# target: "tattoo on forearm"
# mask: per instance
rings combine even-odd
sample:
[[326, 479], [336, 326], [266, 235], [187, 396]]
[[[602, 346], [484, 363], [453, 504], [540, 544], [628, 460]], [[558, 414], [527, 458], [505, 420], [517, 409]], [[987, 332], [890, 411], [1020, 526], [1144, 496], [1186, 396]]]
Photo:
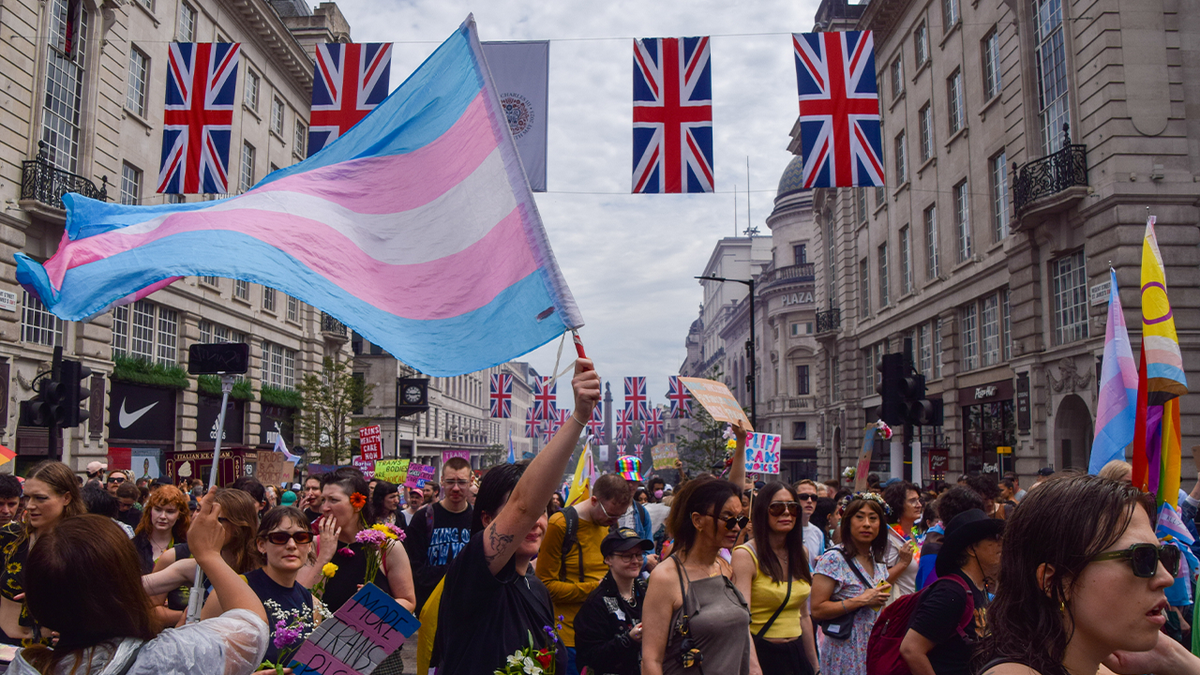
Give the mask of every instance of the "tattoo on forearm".
[[488, 538], [488, 543], [492, 552], [489, 556], [485, 551], [485, 561], [489, 566], [507, 547], [514, 540], [515, 536], [511, 534], [507, 534], [499, 533], [493, 525], [487, 530]]

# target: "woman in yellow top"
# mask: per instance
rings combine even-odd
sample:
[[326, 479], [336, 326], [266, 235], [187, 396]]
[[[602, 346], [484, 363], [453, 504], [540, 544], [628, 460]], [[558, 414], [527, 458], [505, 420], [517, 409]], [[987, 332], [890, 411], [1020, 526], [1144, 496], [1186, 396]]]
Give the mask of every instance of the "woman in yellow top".
[[750, 603], [751, 621], [750, 630], [762, 675], [810, 675], [820, 671], [813, 628], [807, 605], [812, 578], [799, 521], [799, 505], [796, 491], [785, 483], [771, 482], [761, 489], [752, 507], [751, 521], [754, 525], [753, 540], [734, 549], [732, 559], [735, 586]]

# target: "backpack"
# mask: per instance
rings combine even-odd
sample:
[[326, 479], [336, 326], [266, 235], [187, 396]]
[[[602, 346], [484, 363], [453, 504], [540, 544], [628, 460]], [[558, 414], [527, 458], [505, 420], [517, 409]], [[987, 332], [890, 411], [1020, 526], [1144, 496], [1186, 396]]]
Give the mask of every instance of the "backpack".
[[883, 609], [876, 621], [869, 637], [867, 656], [867, 672], [873, 675], [912, 675], [910, 670], [900, 653], [900, 646], [909, 628], [912, 616], [919, 603], [922, 596], [937, 583], [952, 580], [966, 590], [967, 600], [957, 627], [958, 636], [966, 640], [965, 629], [973, 620], [974, 608], [973, 594], [963, 579], [957, 573], [940, 578], [932, 584], [918, 592], [902, 596]]
[[574, 506], [568, 506], [561, 511], [564, 517], [565, 532], [562, 544], [558, 577], [559, 581], [566, 581], [566, 561], [573, 547], [578, 547], [578, 554], [579, 582], [585, 581], [584, 570], [583, 551], [582, 546], [578, 545], [577, 532], [578, 532], [579, 516]]

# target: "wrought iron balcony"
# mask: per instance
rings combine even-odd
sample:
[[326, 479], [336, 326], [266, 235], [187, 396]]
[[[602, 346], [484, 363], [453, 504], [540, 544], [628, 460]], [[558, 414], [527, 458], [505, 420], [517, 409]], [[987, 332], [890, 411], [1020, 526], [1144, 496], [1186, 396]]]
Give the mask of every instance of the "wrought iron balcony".
[[1052, 154], [1027, 163], [1019, 168], [1014, 161], [1013, 168], [1013, 193], [1015, 212], [1021, 216], [1032, 205], [1039, 200], [1063, 193], [1074, 188], [1086, 188], [1088, 184], [1086, 150], [1086, 144], [1069, 144], [1069, 126], [1064, 123], [1064, 141], [1062, 149]]
[[45, 142], [39, 141], [39, 148], [36, 158], [22, 162], [22, 179], [21, 200], [28, 200], [37, 202], [55, 209], [66, 210], [62, 198], [66, 193], [77, 193], [90, 198], [107, 202], [107, 176], [102, 178], [102, 188], [97, 188], [93, 182], [86, 177], [60, 169], [50, 163]]
[[334, 337], [338, 337], [344, 339], [347, 337], [347, 329], [346, 325], [342, 323], [332, 316], [322, 311], [321, 318], [321, 329], [322, 333]]
[[816, 312], [816, 334], [836, 331], [840, 329], [840, 309], [835, 307], [825, 310]]

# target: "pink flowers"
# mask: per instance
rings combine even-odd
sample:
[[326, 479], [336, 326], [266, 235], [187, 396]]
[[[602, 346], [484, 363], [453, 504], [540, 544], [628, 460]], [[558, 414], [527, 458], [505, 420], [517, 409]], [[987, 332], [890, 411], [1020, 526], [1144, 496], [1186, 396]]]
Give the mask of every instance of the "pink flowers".
[[368, 544], [377, 548], [381, 547], [387, 541], [387, 537], [380, 531], [373, 529], [365, 529], [359, 531], [354, 540], [359, 543]]
[[355, 554], [353, 550], [347, 547], [344, 547], [337, 550], [337, 554], [345, 557], [352, 558]]

